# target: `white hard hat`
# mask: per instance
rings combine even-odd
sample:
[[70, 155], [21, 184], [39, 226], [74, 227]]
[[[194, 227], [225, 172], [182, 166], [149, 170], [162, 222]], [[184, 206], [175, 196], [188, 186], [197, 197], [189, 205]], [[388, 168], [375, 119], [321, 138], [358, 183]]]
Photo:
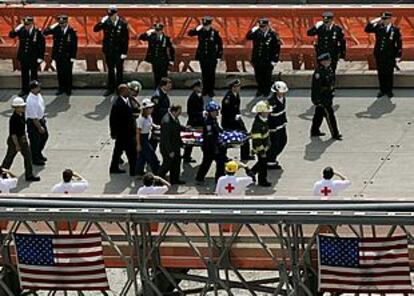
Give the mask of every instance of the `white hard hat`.
[[152, 99], [146, 98], [144, 98], [142, 102], [142, 109], [144, 109], [149, 108], [154, 106], [154, 103], [150, 100]]
[[23, 98], [19, 97], [15, 97], [12, 102], [11, 106], [14, 107], [22, 107], [26, 106], [26, 104]]
[[260, 101], [253, 107], [252, 112], [254, 113], [271, 112], [271, 108], [270, 107], [267, 103], [266, 101]]
[[271, 91], [274, 92], [287, 93], [289, 90], [287, 84], [283, 81], [276, 81], [272, 86]]

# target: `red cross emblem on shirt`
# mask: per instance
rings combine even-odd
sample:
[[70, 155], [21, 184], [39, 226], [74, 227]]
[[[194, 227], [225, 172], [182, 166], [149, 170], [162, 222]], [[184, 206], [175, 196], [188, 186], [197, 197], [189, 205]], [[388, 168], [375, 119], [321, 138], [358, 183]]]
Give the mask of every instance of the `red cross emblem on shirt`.
[[332, 191], [332, 190], [325, 186], [320, 192], [325, 196], [328, 196]]
[[225, 188], [228, 192], [228, 193], [232, 193], [232, 191], [236, 188], [230, 183], [229, 182]]

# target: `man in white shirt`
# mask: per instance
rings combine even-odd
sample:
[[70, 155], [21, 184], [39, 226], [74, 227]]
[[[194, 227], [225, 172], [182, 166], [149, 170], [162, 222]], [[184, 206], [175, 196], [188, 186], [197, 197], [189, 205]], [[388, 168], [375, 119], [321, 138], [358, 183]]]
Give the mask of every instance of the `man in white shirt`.
[[48, 131], [46, 124], [46, 120], [44, 115], [45, 111], [45, 106], [43, 98], [40, 92], [41, 90], [41, 85], [37, 80], [30, 82], [30, 93], [27, 98], [26, 105], [26, 117], [32, 157], [32, 161], [34, 165], [44, 166], [47, 159], [42, 153], [47, 141], [49, 136]]
[[63, 182], [56, 184], [52, 189], [52, 193], [70, 194], [73, 193], [82, 193], [87, 189], [89, 184], [88, 184], [87, 180], [77, 173], [72, 171], [71, 169], [67, 169], [62, 172]]
[[[315, 183], [313, 189], [313, 195], [316, 196], [326, 197], [331, 196], [336, 196], [342, 191], [349, 187], [352, 183], [347, 178], [340, 173], [334, 171], [332, 167], [326, 167], [323, 171], [323, 179]], [[341, 180], [332, 180], [333, 176], [337, 176]]]
[[[162, 195], [166, 193], [169, 189], [171, 186], [171, 184], [165, 180], [160, 177], [156, 176], [151, 173], [146, 173], [143, 178], [143, 182], [144, 186], [143, 186], [138, 189], [137, 195], [139, 196], [156, 195]], [[161, 185], [156, 185], [156, 183], [158, 183]]]
[[8, 170], [4, 169], [5, 168], [0, 168], [0, 194], [6, 194], [10, 193], [10, 189], [12, 189], [16, 188], [18, 179], [17, 178], [13, 173]]
[[237, 171], [239, 167], [238, 163], [234, 161], [231, 161], [226, 164], [225, 171], [226, 169], [226, 175], [219, 178], [216, 187], [216, 194], [222, 196], [244, 196], [246, 188], [253, 183], [253, 179], [250, 177], [236, 177], [234, 176]]

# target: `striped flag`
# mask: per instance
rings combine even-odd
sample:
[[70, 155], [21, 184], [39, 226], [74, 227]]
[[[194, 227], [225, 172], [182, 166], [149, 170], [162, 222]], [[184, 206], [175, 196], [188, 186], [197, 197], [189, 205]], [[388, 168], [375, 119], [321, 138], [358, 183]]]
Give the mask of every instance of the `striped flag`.
[[384, 238], [341, 238], [319, 235], [317, 239], [318, 254], [319, 292], [360, 293], [410, 293], [414, 292], [410, 277], [410, 272], [407, 237], [403, 236]]
[[14, 238], [16, 249], [20, 282], [23, 289], [40, 290], [97, 290], [101, 291], [109, 289], [103, 256], [102, 240], [100, 234], [75, 235], [37, 235], [15, 234]]

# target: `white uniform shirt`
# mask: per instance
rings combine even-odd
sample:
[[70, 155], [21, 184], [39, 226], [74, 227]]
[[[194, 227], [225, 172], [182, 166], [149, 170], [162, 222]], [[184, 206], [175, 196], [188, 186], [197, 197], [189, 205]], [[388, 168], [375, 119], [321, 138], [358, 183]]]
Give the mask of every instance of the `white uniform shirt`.
[[37, 95], [30, 93], [27, 98], [26, 103], [26, 109], [25, 116], [26, 114], [26, 119], [41, 119], [44, 117], [45, 107], [44, 101], [42, 96], [40, 93]]
[[168, 190], [169, 189], [168, 187], [164, 185], [165, 186], [143, 186], [138, 189], [137, 194], [138, 196], [155, 195], [161, 195], [165, 194]]
[[148, 134], [151, 132], [153, 121], [151, 116], [150, 115], [146, 117], [145, 117], [141, 115], [136, 121], [137, 125], [137, 128], [141, 129], [141, 134]]
[[319, 181], [317, 181], [314, 185], [313, 192], [314, 196], [320, 196], [325, 197], [332, 196], [336, 196], [340, 193], [339, 192], [344, 190], [351, 185], [351, 181], [347, 180], [329, 180], [323, 179]]
[[224, 176], [220, 177], [217, 183], [215, 193], [221, 196], [244, 196], [245, 194], [246, 187], [253, 183], [253, 181], [251, 177], [243, 177], [227, 176]]
[[56, 184], [52, 189], [52, 193], [61, 193], [65, 194], [76, 193], [83, 193], [88, 187], [88, 182], [85, 180], [82, 180], [78, 181], [72, 181], [67, 183], [63, 182]]
[[5, 178], [7, 179], [0, 178], [0, 194], [5, 194], [10, 193], [10, 189], [16, 188], [17, 184], [17, 178]]

